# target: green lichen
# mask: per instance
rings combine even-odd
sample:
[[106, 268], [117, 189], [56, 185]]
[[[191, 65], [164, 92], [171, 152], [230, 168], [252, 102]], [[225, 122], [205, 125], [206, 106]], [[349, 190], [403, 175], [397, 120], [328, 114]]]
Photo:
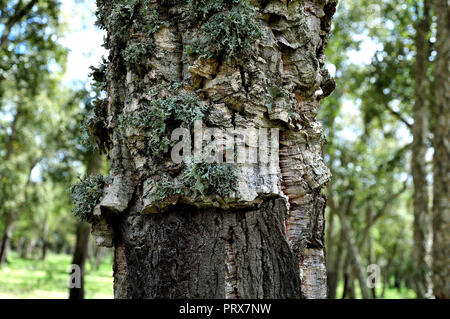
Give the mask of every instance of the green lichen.
[[150, 152], [155, 157], [160, 157], [169, 151], [170, 141], [168, 138], [166, 121], [170, 118], [172, 106], [175, 101], [171, 98], [154, 98], [149, 101], [145, 100], [141, 103], [142, 105], [141, 109], [136, 113], [130, 114], [122, 114], [119, 119], [120, 128], [125, 129], [128, 127], [133, 127], [146, 132]]
[[136, 113], [130, 114], [122, 114], [119, 119], [120, 128], [125, 129], [128, 127], [133, 127], [146, 132], [150, 151], [153, 156], [157, 158], [163, 157], [168, 151], [171, 144], [167, 124], [171, 118], [183, 127], [191, 128], [196, 120], [200, 120], [203, 118], [206, 108], [200, 101], [196, 94], [192, 93], [184, 93], [171, 97], [157, 97], [156, 93], [152, 93], [152, 98], [149, 100], [145, 100], [141, 102], [142, 107]]
[[96, 88], [103, 91], [107, 89], [107, 81], [106, 74], [109, 63], [104, 57], [102, 57], [102, 61], [98, 67], [91, 66], [90, 68], [91, 72], [88, 76], [92, 78], [94, 88]]
[[161, 24], [157, 10], [150, 9], [151, 4], [150, 0], [117, 0], [113, 1], [109, 0], [97, 0], [97, 7], [98, 9], [96, 13], [97, 17], [96, 25], [101, 29], [109, 29], [110, 33], [119, 38], [120, 40], [125, 41], [129, 32], [141, 31], [150, 35], [156, 32]]
[[144, 15], [146, 17], [143, 28], [146, 33], [150, 35], [151, 35], [158, 31], [158, 30], [162, 23], [159, 18], [159, 13], [155, 10], [148, 11], [148, 9]]
[[130, 42], [127, 46], [122, 52], [122, 56], [126, 65], [128, 69], [132, 69], [136, 71], [142, 68], [146, 65], [145, 60], [154, 50], [155, 46], [153, 42]]
[[121, 0], [113, 6], [112, 12], [110, 18], [110, 23], [113, 33], [117, 35], [124, 36], [132, 23], [134, 19], [135, 14], [138, 10], [137, 9], [140, 0]]
[[192, 163], [188, 165], [182, 176], [182, 183], [189, 191], [189, 196], [194, 200], [198, 199], [198, 197], [204, 198], [207, 194], [216, 194], [223, 198], [228, 197], [232, 192], [236, 190], [237, 176], [237, 171], [236, 166], [232, 164], [212, 163], [201, 162], [199, 163]]
[[[205, 55], [209, 57], [216, 56], [223, 54], [229, 63], [233, 60], [238, 62], [244, 60], [251, 54], [250, 49], [257, 39], [261, 38], [262, 34], [262, 28], [255, 20], [258, 11], [247, 1], [231, 1], [232, 6], [229, 10], [215, 13], [207, 19], [207, 21], [202, 25], [201, 30], [204, 35], [202, 38], [195, 41], [190, 45], [186, 47], [185, 55]], [[217, 6], [210, 1], [196, 1], [192, 0], [193, 7], [192, 11], [194, 15], [199, 15], [205, 17], [212, 12], [216, 11]], [[218, 1], [222, 4], [223, 1]]]
[[[285, 89], [277, 86], [271, 86], [267, 88], [268, 94], [268, 103], [265, 105], [270, 113], [272, 111], [275, 100], [282, 98], [287, 100], [291, 98], [292, 93]], [[289, 102], [288, 105], [292, 105]]]
[[99, 202], [101, 197], [103, 193], [103, 189], [106, 184], [106, 180], [101, 174], [92, 176], [82, 179], [77, 183], [71, 186], [70, 191], [71, 199], [74, 205], [72, 212], [78, 219], [86, 221], [92, 216], [94, 208]]
[[97, 7], [97, 9], [95, 13], [97, 18], [95, 25], [99, 28], [103, 30], [107, 27], [105, 27], [106, 19], [106, 14], [107, 5], [110, 0], [98, 0], [96, 1]]
[[189, 13], [193, 19], [197, 20], [198, 19], [204, 20], [204, 19], [208, 17], [213, 13], [220, 11], [224, 2], [224, 0], [188, 0], [189, 6], [190, 4], [190, 9]]
[[164, 177], [159, 181], [155, 183], [155, 191], [153, 194], [155, 204], [163, 203], [175, 196], [187, 197], [194, 202], [205, 198], [206, 196], [216, 194], [223, 198], [227, 198], [231, 193], [237, 189], [237, 169], [235, 165], [231, 164], [208, 163], [204, 162], [196, 163], [193, 162], [188, 164], [186, 168], [179, 178], [169, 182], [168, 177]]
[[207, 109], [205, 105], [201, 103], [198, 97], [195, 93], [182, 93], [176, 97], [176, 101], [172, 110], [175, 120], [180, 121], [182, 127], [190, 129], [194, 125], [195, 121], [202, 120]]
[[156, 182], [155, 187], [155, 191], [153, 195], [156, 203], [161, 203], [167, 200], [167, 199], [177, 195], [182, 195], [183, 191], [183, 189], [182, 191], [183, 186], [176, 182], [169, 181], [168, 179], [164, 177], [160, 181]]

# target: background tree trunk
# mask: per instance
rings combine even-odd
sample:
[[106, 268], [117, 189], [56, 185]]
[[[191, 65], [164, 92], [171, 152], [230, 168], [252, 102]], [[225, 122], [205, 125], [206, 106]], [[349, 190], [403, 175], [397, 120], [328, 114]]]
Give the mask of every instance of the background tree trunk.
[[437, 19], [437, 35], [436, 48], [437, 52], [435, 70], [435, 98], [434, 159], [434, 178], [433, 221], [434, 235], [433, 258], [433, 271], [434, 293], [437, 298], [450, 298], [450, 201], [449, 197], [450, 169], [450, 93], [449, 79], [450, 75], [450, 10], [448, 0], [435, 0], [435, 8]]
[[90, 228], [90, 224], [83, 222], [77, 223], [76, 238], [76, 242], [75, 249], [72, 261], [72, 264], [80, 266], [80, 272], [81, 276], [80, 281], [80, 288], [73, 287], [69, 289], [69, 299], [84, 299], [84, 286], [85, 264], [88, 252], [88, 247]]
[[429, 203], [429, 184], [427, 180], [427, 162], [426, 164], [427, 143], [429, 132], [430, 104], [430, 82], [428, 74], [430, 49], [429, 42], [430, 25], [431, 25], [430, 1], [425, 0], [423, 10], [418, 9], [422, 16], [417, 23], [416, 30], [415, 46], [417, 51], [415, 65], [415, 98], [413, 115], [414, 119], [414, 123], [412, 127], [413, 140], [412, 151], [412, 174], [414, 186], [414, 233], [413, 262], [415, 290], [418, 298], [428, 298], [432, 296], [431, 268], [432, 233]]
[[[69, 289], [69, 299], [84, 299], [84, 279], [86, 264], [86, 260], [88, 256], [88, 249], [90, 230], [90, 226], [87, 222], [79, 221], [76, 227], [76, 240], [75, 249], [73, 255], [72, 264], [80, 266], [81, 275], [80, 282], [81, 283], [80, 288], [73, 287]], [[102, 162], [101, 154], [93, 152], [88, 154], [86, 160], [86, 175], [91, 176], [89, 175], [99, 174]]]
[[6, 212], [4, 215], [5, 222], [4, 223], [4, 228], [2, 237], [0, 245], [0, 268], [7, 260], [7, 253], [10, 246], [10, 243], [13, 232], [14, 225], [15, 213], [10, 211], [11, 212]]
[[[344, 210], [339, 210], [339, 215], [344, 236], [348, 249], [349, 263], [348, 268], [346, 272], [348, 287], [354, 288], [353, 278], [353, 274], [355, 274], [358, 280], [362, 295], [363, 299], [370, 299], [371, 297], [369, 290], [366, 283], [366, 277], [363, 269], [363, 265], [361, 260], [361, 256], [353, 234], [353, 231], [346, 215], [345, 214]], [[351, 212], [353, 198], [348, 198], [347, 210], [345, 211]], [[344, 294], [345, 297], [345, 291]]]
[[[345, 249], [344, 245], [345, 241], [344, 234], [341, 228], [339, 239], [337, 245], [336, 253], [334, 257], [334, 261], [327, 272], [328, 282], [328, 288], [329, 292], [328, 297], [330, 299], [337, 299], [337, 291], [338, 285], [340, 280], [343, 267], [342, 265], [344, 258], [345, 253]], [[327, 260], [327, 264], [331, 261]]]
[[29, 170], [27, 181], [24, 186], [23, 191], [23, 199], [18, 205], [15, 209], [5, 212], [4, 216], [4, 228], [2, 237], [0, 245], [0, 268], [5, 261], [6, 263], [8, 250], [10, 247], [10, 243], [13, 233], [14, 228], [14, 224], [16, 220], [18, 212], [19, 212], [24, 208], [28, 201], [28, 187], [31, 181], [31, 173], [33, 169], [38, 162], [38, 161], [31, 163]]
[[[93, 230], [97, 243], [115, 247], [114, 268], [114, 291], [117, 298], [327, 298], [326, 275], [323, 238], [325, 198], [320, 191], [331, 176], [322, 159], [323, 130], [316, 118], [319, 101], [334, 90], [334, 82], [323, 68], [326, 42], [337, 1], [250, 1], [255, 8], [255, 16], [251, 15], [245, 0], [238, 4], [231, 1], [223, 1], [223, 11], [196, 16], [192, 6], [204, 5], [197, 1], [167, 1], [139, 2], [130, 10], [117, 1], [99, 1], [100, 21], [108, 31], [107, 42], [110, 53], [106, 75], [109, 101], [102, 103], [105, 125], [97, 135], [102, 145], [106, 145], [111, 163], [110, 181], [99, 204], [94, 211]], [[165, 206], [155, 205], [154, 194], [158, 181], [164, 178], [177, 179], [185, 168], [173, 165], [165, 152], [163, 161], [148, 149], [147, 129], [133, 124], [123, 130], [124, 122], [119, 120], [142, 113], [148, 103], [159, 103], [194, 92], [197, 99], [210, 110], [202, 114], [209, 127], [278, 128], [280, 133], [279, 163], [276, 174], [269, 174], [256, 164], [237, 165], [237, 188], [233, 196], [217, 198], [217, 188], [204, 198], [195, 200], [183, 195], [172, 196]], [[228, 46], [220, 50], [214, 41], [205, 45], [213, 57], [195, 56], [196, 48], [221, 29], [221, 23], [214, 24], [215, 18], [220, 18], [232, 11], [242, 19], [254, 19], [239, 27], [231, 25], [232, 33], [220, 37], [220, 43], [235, 43], [239, 56]], [[257, 26], [261, 27], [261, 36], [251, 43], [250, 55], [240, 45], [249, 39], [228, 39]], [[164, 129], [180, 125], [172, 118], [167, 118]], [[129, 16], [129, 20], [117, 22], [117, 11]], [[150, 16], [158, 18], [158, 23], [144, 25]], [[206, 28], [212, 24], [213, 30], [205, 33]]]

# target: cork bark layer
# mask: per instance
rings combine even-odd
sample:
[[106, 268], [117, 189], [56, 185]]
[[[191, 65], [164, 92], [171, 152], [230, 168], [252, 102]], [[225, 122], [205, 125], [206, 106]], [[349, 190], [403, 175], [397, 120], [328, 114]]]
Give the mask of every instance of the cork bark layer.
[[[108, 35], [106, 41], [110, 54], [104, 68], [104, 84], [109, 97], [98, 104], [97, 119], [93, 128], [100, 144], [107, 152], [111, 165], [110, 176], [102, 198], [94, 210], [91, 220], [97, 244], [115, 247], [114, 274], [115, 298], [325, 298], [327, 293], [323, 236], [325, 199], [320, 191], [330, 178], [330, 174], [322, 159], [323, 129], [316, 117], [320, 101], [334, 90], [334, 81], [324, 69], [324, 52], [333, 14], [337, 4], [337, 0], [271, 1], [210, 1], [212, 9], [194, 10], [200, 1], [153, 0], [124, 2], [117, 1], [98, 1], [100, 21]], [[260, 163], [235, 163], [235, 188], [230, 192], [207, 187], [202, 197], [192, 196], [193, 187], [182, 183], [189, 169], [188, 164], [175, 164], [164, 146], [172, 130], [187, 123], [186, 115], [200, 109], [198, 116], [209, 128], [260, 129], [279, 129], [279, 153], [275, 169], [269, 169]], [[231, 34], [213, 23], [217, 22], [230, 23]], [[254, 148], [252, 141], [246, 141], [244, 147], [248, 150]], [[219, 35], [221, 46], [214, 37], [215, 31], [225, 33]], [[163, 116], [162, 126], [155, 127], [159, 117]], [[189, 113], [181, 108], [190, 101]], [[241, 33], [253, 40], [247, 44]], [[166, 109], [166, 114], [154, 113]]]

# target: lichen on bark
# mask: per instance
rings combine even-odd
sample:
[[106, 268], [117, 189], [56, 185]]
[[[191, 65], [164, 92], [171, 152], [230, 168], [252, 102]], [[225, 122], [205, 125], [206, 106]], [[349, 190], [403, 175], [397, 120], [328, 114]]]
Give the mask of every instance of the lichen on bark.
[[[92, 226], [102, 234], [99, 241], [115, 247], [115, 296], [119, 298], [173, 297], [182, 298], [220, 297], [237, 298], [326, 298], [326, 280], [323, 239], [325, 200], [320, 190], [331, 176], [322, 159], [323, 130], [316, 118], [320, 100], [332, 92], [334, 82], [324, 69], [324, 50], [337, 0], [269, 1], [200, 1], [154, 0], [125, 2], [98, 0], [99, 24], [107, 30], [106, 46], [110, 49], [106, 73], [108, 100], [104, 104], [105, 124], [101, 134], [107, 134], [107, 154], [111, 162], [110, 181], [96, 210], [100, 222]], [[166, 149], [170, 132], [192, 116], [212, 128], [243, 130], [248, 129], [277, 129], [280, 148], [274, 171], [258, 163], [233, 163], [236, 181], [219, 183], [227, 180], [220, 170], [201, 171], [201, 178], [193, 178], [195, 169], [206, 168], [174, 163]], [[151, 43], [151, 50], [134, 55], [127, 61], [129, 47]], [[146, 33], [148, 24], [135, 21], [150, 21], [150, 15], [159, 17], [157, 27]], [[204, 188], [202, 196], [189, 196], [195, 187]], [[193, 98], [185, 109], [180, 94]], [[148, 142], [156, 126], [159, 139]], [[206, 171], [219, 175], [204, 179]], [[255, 146], [248, 140], [244, 148], [250, 149]], [[164, 188], [169, 193], [165, 199]]]

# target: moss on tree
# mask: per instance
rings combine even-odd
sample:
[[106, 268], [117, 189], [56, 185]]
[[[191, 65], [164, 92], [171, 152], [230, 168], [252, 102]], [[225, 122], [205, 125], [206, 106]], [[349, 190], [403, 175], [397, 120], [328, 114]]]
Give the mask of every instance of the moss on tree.
[[[200, 17], [203, 19], [207, 19], [201, 27], [204, 36], [196, 40], [190, 45], [186, 47], [185, 54], [189, 56], [205, 55], [209, 57], [215, 56], [224, 55], [228, 62], [245, 60], [250, 54], [250, 49], [257, 39], [261, 38], [262, 34], [261, 26], [255, 20], [258, 11], [247, 1], [219, 1], [216, 3], [209, 0], [191, 0], [191, 13], [194, 18]], [[229, 9], [224, 11], [220, 10], [227, 2]]]
[[79, 182], [71, 186], [70, 191], [71, 199], [74, 205], [72, 212], [78, 219], [86, 221], [92, 216], [94, 208], [99, 202], [101, 197], [103, 193], [103, 189], [106, 185], [106, 181], [104, 177], [100, 174], [98, 175], [90, 176], [80, 180]]
[[178, 123], [183, 127], [188, 128], [192, 127], [195, 121], [202, 119], [207, 108], [200, 101], [195, 93], [183, 93], [170, 97], [158, 97], [154, 91], [150, 100], [141, 100], [142, 107], [136, 112], [131, 114], [122, 114], [119, 119], [120, 126], [123, 130], [129, 127], [137, 128], [145, 131], [149, 146], [149, 150], [154, 158], [161, 158], [167, 153], [171, 144], [169, 138], [168, 125], [169, 121], [173, 123]]
[[233, 164], [211, 163], [202, 162], [198, 163], [191, 161], [187, 166], [179, 178], [171, 181], [166, 177], [155, 183], [155, 191], [153, 195], [156, 203], [161, 203], [171, 199], [173, 197], [178, 195], [182, 197], [188, 197], [193, 201], [197, 201], [203, 199], [209, 195], [216, 194], [225, 200], [231, 193], [237, 189], [237, 167]]

